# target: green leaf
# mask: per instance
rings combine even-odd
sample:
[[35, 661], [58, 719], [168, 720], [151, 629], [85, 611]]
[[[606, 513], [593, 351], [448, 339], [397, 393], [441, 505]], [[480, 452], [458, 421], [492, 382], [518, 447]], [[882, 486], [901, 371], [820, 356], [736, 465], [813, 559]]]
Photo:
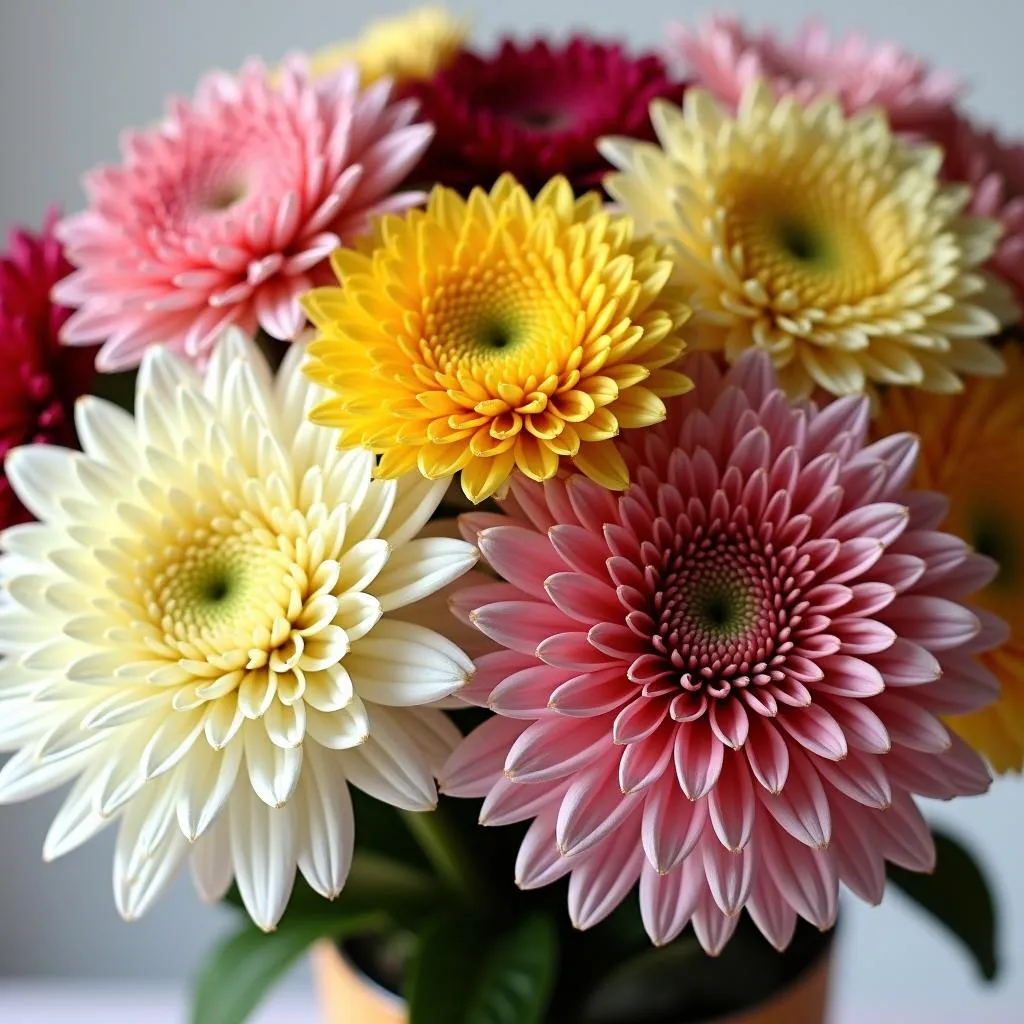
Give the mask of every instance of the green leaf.
[[948, 835], [933, 830], [937, 853], [936, 870], [930, 875], [911, 872], [893, 865], [888, 866], [888, 878], [917, 904], [932, 915], [960, 940], [972, 955], [984, 979], [993, 980], [997, 973], [996, 935], [997, 925], [994, 901], [988, 883], [981, 867], [969, 851]]
[[276, 932], [264, 933], [250, 923], [221, 943], [204, 961], [195, 987], [191, 1017], [192, 1024], [242, 1024], [276, 982], [308, 947], [322, 938], [340, 939], [348, 935], [381, 929], [387, 925], [387, 919], [382, 914], [355, 914], [357, 915], [309, 918], [280, 926]]
[[544, 1019], [555, 981], [558, 950], [557, 930], [550, 918], [538, 914], [524, 919], [505, 932], [498, 931], [493, 921], [487, 922], [450, 914], [432, 921], [421, 934], [419, 949], [407, 982], [411, 1024], [526, 1024], [539, 1024]]

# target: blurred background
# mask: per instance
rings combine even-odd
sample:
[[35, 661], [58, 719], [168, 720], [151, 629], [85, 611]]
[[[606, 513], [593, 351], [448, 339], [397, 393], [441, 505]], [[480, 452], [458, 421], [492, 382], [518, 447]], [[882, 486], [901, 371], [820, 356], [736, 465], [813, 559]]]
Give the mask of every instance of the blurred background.
[[[38, 224], [52, 202], [71, 212], [81, 207], [80, 173], [97, 163], [117, 160], [119, 131], [155, 120], [169, 93], [190, 93], [199, 76], [211, 67], [235, 68], [252, 53], [274, 62], [290, 49], [315, 49], [356, 33], [363, 22], [410, 6], [398, 0], [173, 0], [0, 0], [0, 214], [0, 224]], [[43, 867], [39, 850], [60, 795], [0, 810], [0, 1021], [6, 1019], [4, 978], [90, 978], [94, 984], [162, 982], [170, 990], [183, 993], [206, 948], [232, 925], [231, 912], [202, 906], [184, 877], [141, 923], [126, 926], [116, 915], [110, 889], [113, 832], [56, 864]], [[995, 986], [984, 986], [955, 944], [894, 892], [875, 910], [847, 900], [841, 931], [836, 1024], [1021, 1024], [1024, 1011], [1024, 781], [1001, 779], [986, 797], [927, 808], [929, 815], [974, 848], [993, 878], [1000, 910], [1004, 969]], [[524, 0], [508, 4], [451, 2], [449, 8], [474, 20], [476, 44], [486, 48], [502, 33], [564, 35], [574, 28], [627, 38], [636, 48], [658, 47], [667, 20], [694, 21], [712, 10], [733, 11], [759, 27], [769, 23], [786, 34], [809, 16], [818, 16], [835, 31], [860, 30], [875, 39], [890, 38], [969, 82], [971, 110], [1009, 134], [1024, 135], [1024, 77], [1021, 60], [1024, 8], [1019, 0], [806, 0], [736, 0], [721, 7], [670, 0]], [[301, 1001], [311, 985], [304, 965], [287, 981], [287, 991]], [[66, 1015], [17, 1018], [43, 1021], [84, 1019], [68, 1000]], [[267, 1020], [298, 1020], [281, 1001]]]

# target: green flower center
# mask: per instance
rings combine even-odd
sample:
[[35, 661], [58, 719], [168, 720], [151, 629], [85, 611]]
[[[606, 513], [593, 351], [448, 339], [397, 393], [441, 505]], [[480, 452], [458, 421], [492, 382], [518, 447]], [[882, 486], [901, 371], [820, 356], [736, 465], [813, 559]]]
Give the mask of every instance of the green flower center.
[[753, 625], [756, 614], [757, 603], [748, 581], [728, 577], [725, 573], [718, 575], [712, 571], [698, 583], [685, 602], [684, 618], [696, 634], [718, 641], [726, 641], [739, 638]]
[[211, 636], [223, 630], [249, 630], [267, 619], [267, 606], [282, 599], [282, 586], [290, 564], [282, 552], [261, 545], [251, 536], [223, 535], [207, 530], [196, 530], [173, 549], [167, 550], [159, 561], [142, 567], [142, 575], [149, 585], [144, 588], [144, 601], [160, 613], [160, 618], [180, 631], [194, 637]]
[[777, 228], [779, 244], [789, 256], [801, 264], [822, 269], [827, 269], [835, 264], [835, 255], [827, 237], [824, 233], [795, 218], [784, 218], [778, 222]]

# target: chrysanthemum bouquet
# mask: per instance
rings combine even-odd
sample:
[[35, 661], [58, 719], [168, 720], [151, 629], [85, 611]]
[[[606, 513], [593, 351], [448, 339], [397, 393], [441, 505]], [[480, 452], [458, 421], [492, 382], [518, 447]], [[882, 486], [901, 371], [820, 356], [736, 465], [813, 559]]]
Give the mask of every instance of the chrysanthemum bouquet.
[[158, 124], [124, 138], [122, 163], [90, 172], [86, 210], [14, 238], [0, 269], [3, 372], [0, 598], [0, 799], [8, 803], [71, 784], [43, 847], [55, 859], [115, 823], [114, 899], [125, 919], [139, 917], [187, 862], [203, 897], [236, 902], [247, 922], [207, 963], [194, 1005], [196, 1024], [238, 1024], [280, 972], [312, 943], [378, 988], [348, 989], [348, 1021], [369, 1005], [413, 1024], [647, 1024], [702, 1020], [755, 1007], [802, 978], [827, 948], [841, 885], [872, 904], [895, 882], [964, 938], [987, 977], [995, 972], [993, 908], [977, 867], [955, 840], [932, 833], [917, 799], [979, 794], [1024, 754], [1024, 599], [1018, 479], [1024, 470], [1024, 357], [1017, 327], [1024, 290], [1024, 153], [965, 119], [957, 84], [896, 50], [809, 29], [794, 43], [750, 34], [729, 18], [675, 31], [667, 54], [632, 54], [616, 41], [514, 42], [480, 53], [444, 11], [424, 10], [325, 53], [208, 76]]

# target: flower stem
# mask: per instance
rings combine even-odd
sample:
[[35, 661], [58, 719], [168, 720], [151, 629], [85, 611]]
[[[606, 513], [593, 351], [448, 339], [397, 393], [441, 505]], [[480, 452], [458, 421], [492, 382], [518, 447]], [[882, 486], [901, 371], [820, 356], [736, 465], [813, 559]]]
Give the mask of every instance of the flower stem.
[[438, 875], [450, 890], [477, 905], [488, 898], [486, 885], [472, 854], [457, 826], [441, 803], [434, 811], [422, 812], [401, 812], [404, 821]]

